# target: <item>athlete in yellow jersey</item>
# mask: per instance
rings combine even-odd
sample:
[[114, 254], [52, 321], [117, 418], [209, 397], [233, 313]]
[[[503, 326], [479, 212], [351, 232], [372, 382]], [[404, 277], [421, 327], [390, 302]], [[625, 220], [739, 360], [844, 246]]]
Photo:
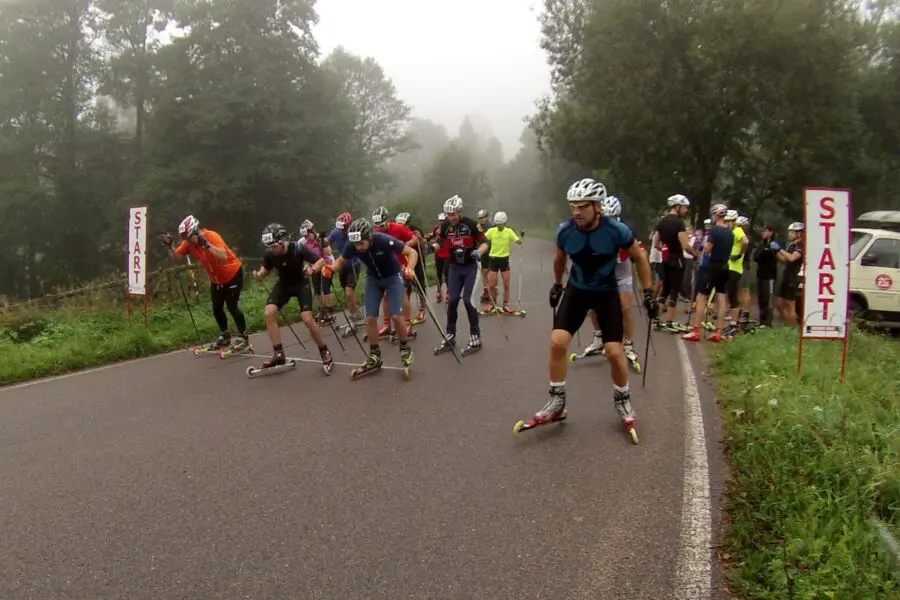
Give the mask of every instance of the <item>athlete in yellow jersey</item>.
[[489, 304], [483, 313], [488, 314], [498, 311], [496, 304], [498, 294], [497, 281], [498, 273], [502, 273], [504, 294], [503, 299], [502, 312], [509, 314], [517, 314], [509, 307], [511, 274], [509, 260], [511, 243], [521, 244], [522, 240], [513, 229], [506, 227], [507, 217], [506, 212], [500, 211], [494, 215], [494, 227], [486, 231], [484, 235], [490, 244], [488, 267], [488, 276]]
[[728, 265], [729, 269], [727, 292], [730, 309], [730, 324], [723, 333], [726, 337], [731, 338], [737, 333], [737, 322], [740, 312], [740, 282], [744, 271], [743, 258], [749, 244], [749, 240], [742, 228], [736, 222], [739, 216], [736, 210], [728, 210], [725, 217], [725, 224], [732, 229], [734, 239]]

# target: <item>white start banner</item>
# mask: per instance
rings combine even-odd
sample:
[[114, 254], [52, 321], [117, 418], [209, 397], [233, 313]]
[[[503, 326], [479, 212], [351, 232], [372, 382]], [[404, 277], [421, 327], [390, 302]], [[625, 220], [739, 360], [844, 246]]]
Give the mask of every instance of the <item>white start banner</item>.
[[803, 250], [804, 272], [803, 324], [802, 335], [808, 339], [846, 340], [847, 328], [850, 269], [850, 239], [851, 193], [845, 189], [804, 188], [805, 241]]
[[128, 229], [128, 293], [132, 295], [146, 295], [146, 278], [147, 258], [146, 249], [147, 227], [147, 206], [131, 208], [129, 212]]

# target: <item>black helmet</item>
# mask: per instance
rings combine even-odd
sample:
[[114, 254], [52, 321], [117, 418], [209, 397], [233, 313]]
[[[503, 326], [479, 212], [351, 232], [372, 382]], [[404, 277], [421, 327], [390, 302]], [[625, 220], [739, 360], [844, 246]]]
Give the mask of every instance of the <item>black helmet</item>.
[[353, 221], [348, 228], [348, 236], [353, 242], [354, 233], [359, 233], [360, 239], [361, 240], [370, 238], [372, 233], [372, 226], [370, 222], [362, 217]]
[[379, 226], [383, 226], [388, 224], [389, 218], [389, 211], [383, 206], [379, 206], [373, 213], [372, 218], [372, 222]]
[[262, 233], [261, 238], [262, 243], [264, 246], [268, 246], [282, 240], [288, 236], [288, 232], [283, 225], [276, 223], [271, 223], [265, 227]]

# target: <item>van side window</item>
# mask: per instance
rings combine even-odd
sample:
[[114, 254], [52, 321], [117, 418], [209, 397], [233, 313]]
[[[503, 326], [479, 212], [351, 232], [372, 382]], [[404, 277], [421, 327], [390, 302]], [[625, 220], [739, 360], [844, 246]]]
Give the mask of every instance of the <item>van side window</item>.
[[861, 264], [865, 266], [872, 266], [893, 269], [900, 269], [900, 240], [887, 238], [883, 238], [875, 241], [862, 257]]

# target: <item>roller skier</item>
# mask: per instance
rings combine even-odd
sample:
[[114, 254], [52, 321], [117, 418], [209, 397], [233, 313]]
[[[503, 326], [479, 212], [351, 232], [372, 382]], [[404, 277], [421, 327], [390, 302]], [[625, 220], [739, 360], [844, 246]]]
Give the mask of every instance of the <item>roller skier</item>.
[[[358, 281], [358, 274], [361, 267], [359, 257], [355, 256], [344, 264], [342, 268], [338, 273], [340, 287], [344, 290], [350, 319], [346, 326], [341, 326], [345, 337], [353, 334], [364, 322], [364, 317], [360, 309], [356, 289]], [[332, 249], [333, 256], [337, 257], [341, 255], [348, 243], [347, 229], [352, 222], [351, 212], [342, 212], [337, 218], [333, 229], [325, 240]]]
[[471, 297], [477, 276], [481, 257], [488, 249], [484, 235], [473, 220], [463, 215], [463, 199], [457, 194], [445, 200], [443, 211], [447, 218], [431, 245], [438, 252], [446, 241], [450, 247], [449, 269], [447, 274], [448, 290], [447, 323], [446, 328], [447, 338], [434, 351], [435, 355], [451, 350], [451, 345], [455, 345], [459, 302], [462, 298], [467, 313], [470, 329], [469, 341], [461, 353], [463, 357], [482, 348], [480, 333], [478, 309], [471, 303]]
[[[621, 249], [618, 254], [615, 272], [622, 310], [624, 331], [623, 350], [627, 361], [637, 373], [641, 373], [642, 367], [633, 346], [634, 332], [633, 297], [633, 263], [628, 250]], [[574, 354], [570, 357], [573, 362], [577, 359], [600, 354], [605, 354], [602, 334], [596, 312], [591, 309], [590, 316], [594, 330], [592, 342], [581, 355]], [[603, 204], [604, 216], [624, 224], [621, 218], [622, 207], [621, 202], [616, 196], [608, 196]]]
[[[372, 217], [373, 232], [386, 234], [415, 249], [417, 242], [417, 237], [411, 230], [404, 225], [390, 220], [388, 211], [386, 207], [380, 206], [373, 212]], [[382, 304], [383, 316], [383, 322], [378, 331], [380, 337], [388, 336], [393, 341], [399, 341], [398, 330], [392, 327], [392, 315], [390, 311], [387, 297], [385, 297]], [[402, 313], [408, 337], [415, 338], [416, 334], [411, 323], [411, 309], [409, 297], [404, 293], [402, 305]], [[406, 257], [402, 254], [399, 258], [401, 267], [407, 267]], [[413, 283], [409, 281], [404, 281], [405, 289]]]
[[[196, 259], [208, 275], [210, 282], [210, 293], [213, 315], [220, 330], [219, 338], [209, 345], [196, 349], [195, 353], [218, 351], [230, 353], [244, 353], [252, 351], [247, 334], [246, 320], [239, 304], [240, 297], [243, 287], [244, 273], [242, 263], [217, 232], [207, 229], [201, 229], [199, 222], [194, 216], [190, 215], [183, 219], [179, 225], [178, 231], [182, 241], [180, 245], [174, 248], [172, 235], [165, 233], [160, 236], [162, 242], [167, 248], [174, 263], [184, 262], [189, 256]], [[233, 344], [229, 330], [225, 307], [231, 315], [238, 333], [237, 338]]]
[[411, 295], [414, 289], [418, 298], [418, 310], [416, 316], [410, 319], [410, 325], [415, 326], [424, 322], [426, 313], [424, 292], [427, 288], [427, 282], [425, 270], [426, 266], [426, 252], [429, 247], [425, 241], [425, 233], [422, 228], [410, 221], [411, 217], [410, 213], [404, 212], [398, 214], [395, 218], [395, 222], [406, 227], [417, 237], [413, 248], [418, 252], [419, 258], [414, 269], [418, 285], [412, 280], [405, 280], [407, 302], [410, 307], [411, 316]]
[[[483, 314], [491, 314], [497, 312], [501, 312], [506, 315], [520, 316], [520, 313], [509, 307], [511, 282], [510, 261], [510, 247], [512, 243], [522, 245], [522, 240], [514, 229], [507, 227], [507, 214], [499, 210], [494, 216], [494, 227], [487, 229], [484, 233], [485, 237], [490, 244], [486, 279], [489, 295], [488, 306], [483, 310]], [[498, 278], [502, 278], [503, 286], [503, 297], [502, 308], [495, 306], [499, 296], [498, 283]]]
[[[519, 421], [514, 428], [515, 432], [562, 420], [567, 417], [565, 387], [568, 361], [566, 354], [573, 337], [580, 328], [588, 312], [593, 309], [599, 318], [599, 329], [603, 331], [606, 356], [611, 368], [614, 408], [636, 444], [635, 415], [631, 403], [627, 364], [622, 344], [623, 336], [622, 308], [615, 273], [619, 250], [627, 250], [631, 259], [636, 263], [643, 288], [644, 304], [651, 319], [658, 311], [652, 288], [653, 280], [648, 259], [631, 230], [619, 221], [603, 217], [603, 204], [607, 197], [605, 185], [592, 179], [583, 179], [572, 184], [566, 195], [573, 217], [561, 225], [556, 234], [556, 252], [553, 263], [554, 282], [549, 295], [549, 304], [556, 309], [550, 343], [550, 399], [529, 423]], [[569, 258], [572, 262], [567, 287], [563, 288], [562, 281]]]
[[290, 241], [287, 230], [281, 224], [271, 223], [262, 231], [261, 240], [266, 249], [261, 268], [253, 273], [254, 280], [262, 281], [273, 271], [277, 271], [278, 278], [269, 295], [265, 309], [265, 320], [268, 335], [273, 345], [273, 357], [262, 364], [263, 370], [286, 365], [286, 359], [281, 339], [281, 333], [277, 318], [280, 311], [293, 297], [299, 301], [302, 319], [319, 350], [325, 372], [330, 375], [333, 364], [333, 358], [322, 333], [313, 316], [313, 306], [312, 289], [308, 278], [316, 272], [312, 265], [325, 264], [325, 260], [314, 254], [311, 250], [301, 243]]
[[[445, 287], [446, 277], [450, 255], [450, 251], [449, 244], [445, 241], [441, 248], [435, 251], [435, 261], [436, 283], [437, 288], [436, 295], [436, 302], [440, 304], [447, 295], [443, 291]], [[439, 233], [443, 223], [446, 219], [446, 216], [443, 212], [438, 214], [438, 224], [425, 236], [430, 246], [433, 240]]]
[[[351, 372], [351, 378], [357, 378], [382, 368], [383, 364], [377, 320], [382, 299], [386, 298], [388, 311], [399, 337], [400, 356], [405, 375], [409, 378], [409, 368], [413, 361], [413, 354], [409, 343], [408, 330], [403, 316], [402, 305], [405, 293], [403, 280], [415, 277], [414, 269], [418, 259], [416, 251], [410, 246], [384, 233], [375, 232], [370, 222], [365, 219], [357, 219], [351, 223], [348, 229], [349, 242], [330, 268], [321, 261], [312, 267], [321, 271], [324, 277], [331, 277], [334, 271], [338, 271], [351, 259], [358, 256], [367, 269], [365, 281], [365, 300], [367, 337], [370, 348], [366, 362]], [[405, 266], [401, 264], [400, 256], [405, 259]]]

